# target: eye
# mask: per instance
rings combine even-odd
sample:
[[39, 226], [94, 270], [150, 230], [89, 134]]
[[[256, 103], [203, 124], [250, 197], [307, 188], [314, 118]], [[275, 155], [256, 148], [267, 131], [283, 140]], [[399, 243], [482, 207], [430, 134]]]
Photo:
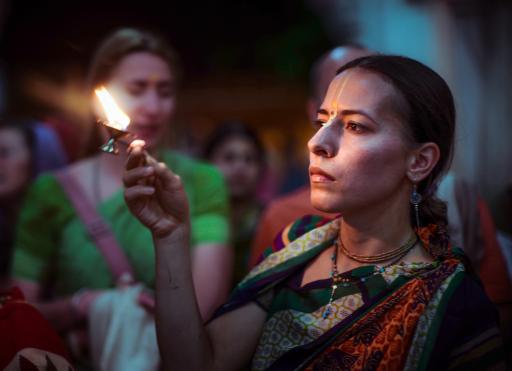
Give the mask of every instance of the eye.
[[163, 83], [158, 85], [157, 90], [160, 97], [164, 98], [171, 97], [175, 95], [175, 88], [174, 84], [168, 83]]
[[353, 121], [349, 121], [345, 126], [346, 129], [355, 133], [360, 134], [366, 132], [368, 129], [363, 125], [359, 123]]
[[136, 83], [134, 84], [129, 84], [127, 87], [127, 92], [131, 95], [135, 97], [139, 96], [143, 94], [145, 90], [145, 85], [140, 83]]

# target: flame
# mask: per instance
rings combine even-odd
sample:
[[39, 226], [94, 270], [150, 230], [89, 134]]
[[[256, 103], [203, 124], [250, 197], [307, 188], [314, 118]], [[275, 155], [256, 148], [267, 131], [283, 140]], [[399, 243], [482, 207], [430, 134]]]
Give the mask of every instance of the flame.
[[125, 131], [128, 126], [130, 122], [130, 118], [121, 110], [111, 95], [105, 87], [99, 87], [101, 88], [95, 89], [95, 93], [99, 100], [102, 106], [104, 111], [107, 118], [107, 125], [116, 129], [120, 130]]

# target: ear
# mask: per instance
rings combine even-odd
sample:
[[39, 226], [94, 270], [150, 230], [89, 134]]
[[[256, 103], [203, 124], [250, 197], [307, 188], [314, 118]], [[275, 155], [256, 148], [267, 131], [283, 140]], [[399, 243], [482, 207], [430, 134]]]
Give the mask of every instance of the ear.
[[439, 160], [440, 152], [438, 145], [432, 142], [428, 142], [420, 144], [420, 145], [412, 150], [409, 156], [407, 167], [407, 177], [414, 183], [419, 183], [429, 175]]

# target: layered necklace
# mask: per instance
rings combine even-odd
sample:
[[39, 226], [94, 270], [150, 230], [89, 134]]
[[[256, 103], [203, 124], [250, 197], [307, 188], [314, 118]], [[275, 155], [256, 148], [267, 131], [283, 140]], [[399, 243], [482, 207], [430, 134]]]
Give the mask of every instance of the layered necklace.
[[[334, 244], [334, 250], [331, 257], [332, 263], [332, 267], [330, 275], [332, 280], [331, 292], [330, 297], [322, 318], [325, 319], [333, 312], [332, 304], [336, 290], [339, 286], [347, 287], [356, 282], [365, 282], [372, 276], [376, 274], [384, 273], [387, 268], [398, 263], [415, 246], [418, 240], [418, 237], [414, 232], [407, 242], [397, 248], [387, 252], [370, 256], [357, 255], [350, 252], [343, 244], [341, 238], [337, 238]], [[380, 267], [374, 266], [374, 269], [367, 274], [360, 277], [353, 277], [339, 272], [337, 265], [339, 250], [345, 255], [351, 259], [360, 263], [371, 264], [375, 264], [391, 260], [391, 262]]]

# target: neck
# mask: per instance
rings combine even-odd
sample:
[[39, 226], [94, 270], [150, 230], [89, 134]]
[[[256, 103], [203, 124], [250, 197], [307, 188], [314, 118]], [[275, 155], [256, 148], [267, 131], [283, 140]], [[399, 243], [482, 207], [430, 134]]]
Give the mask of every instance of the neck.
[[[413, 232], [410, 221], [408, 200], [399, 195], [396, 198], [378, 205], [373, 204], [370, 208], [359, 210], [357, 212], [344, 214], [340, 226], [340, 236], [345, 247], [352, 253], [367, 256], [372, 256], [393, 250], [402, 245], [408, 240]], [[344, 255], [340, 253], [339, 262], [340, 268], [346, 270], [352, 269], [361, 265]]]

